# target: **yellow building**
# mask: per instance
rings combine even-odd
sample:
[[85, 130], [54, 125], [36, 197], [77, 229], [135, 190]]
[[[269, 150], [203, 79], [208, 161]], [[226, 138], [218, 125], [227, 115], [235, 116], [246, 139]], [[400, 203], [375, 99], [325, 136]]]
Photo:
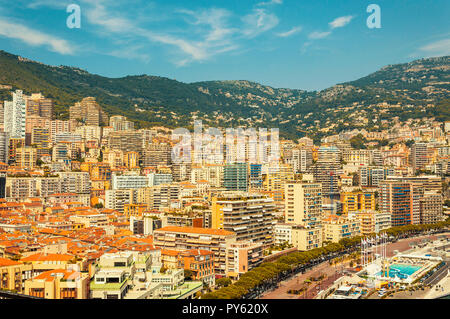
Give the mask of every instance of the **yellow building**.
[[139, 166], [139, 153], [137, 152], [129, 151], [131, 152], [126, 152], [123, 157], [123, 161], [125, 166], [129, 169], [131, 169]]
[[237, 279], [241, 275], [258, 266], [263, 262], [264, 256], [263, 251], [264, 251], [262, 243], [253, 243], [245, 241], [241, 241], [229, 244], [227, 247], [227, 251], [226, 253], [227, 257], [226, 262], [226, 273], [227, 277], [231, 277]]
[[147, 208], [147, 205], [145, 204], [125, 204], [124, 207], [124, 212], [127, 218], [130, 218], [131, 216], [138, 217], [142, 216], [145, 210], [146, 212]]
[[323, 220], [322, 227], [323, 225], [323, 241], [339, 242], [341, 239], [354, 237], [360, 235], [360, 223], [359, 219], [350, 219], [343, 217], [335, 215], [330, 215], [327, 219]]
[[33, 278], [26, 280], [25, 285], [24, 293], [31, 296], [49, 299], [88, 299], [88, 292], [89, 278], [87, 274], [83, 274], [77, 271], [61, 269], [56, 269], [44, 272]]
[[34, 169], [36, 167], [37, 155], [37, 151], [35, 148], [29, 147], [21, 147], [16, 149], [16, 156], [15, 160], [17, 165], [26, 168], [30, 169]]
[[124, 164], [124, 154], [121, 150], [115, 149], [109, 149], [104, 151], [103, 158], [104, 162], [109, 164], [112, 169], [119, 168], [117, 167], [122, 167]]
[[17, 291], [18, 293], [22, 293], [23, 285], [23, 281], [28, 278], [32, 277], [32, 265], [25, 265], [19, 262], [5, 258], [0, 258], [0, 290], [6, 290]]
[[378, 233], [383, 230], [387, 229], [391, 227], [391, 213], [386, 213], [374, 211], [361, 211], [356, 214], [356, 216], [360, 221], [360, 229], [361, 235], [367, 235], [375, 233]]
[[341, 193], [342, 213], [347, 214], [350, 212], [354, 212], [366, 210], [375, 210], [376, 206], [375, 199], [375, 193], [371, 192], [365, 192], [360, 191], [356, 192], [347, 192]]
[[285, 222], [291, 224], [297, 224], [305, 227], [308, 226], [312, 228], [318, 227], [321, 223], [322, 207], [322, 187], [320, 183], [315, 183], [303, 182], [301, 183], [289, 183], [285, 185]]
[[[288, 164], [279, 164], [275, 166], [268, 167], [268, 173], [263, 175], [263, 190], [267, 192], [284, 192], [285, 185], [288, 183], [292, 183], [295, 179], [295, 174], [294, 176], [293, 168]], [[284, 193], [283, 196], [284, 199]]]
[[294, 247], [301, 251], [307, 251], [315, 248], [322, 247], [322, 227], [310, 228], [306, 228], [300, 225], [292, 225], [291, 234], [291, 242]]
[[67, 269], [77, 264], [82, 270], [84, 267], [80, 261], [76, 261], [76, 257], [72, 255], [66, 254], [39, 253], [30, 255], [19, 260], [26, 265], [32, 265], [33, 273], [40, 273], [51, 270], [60, 269]]

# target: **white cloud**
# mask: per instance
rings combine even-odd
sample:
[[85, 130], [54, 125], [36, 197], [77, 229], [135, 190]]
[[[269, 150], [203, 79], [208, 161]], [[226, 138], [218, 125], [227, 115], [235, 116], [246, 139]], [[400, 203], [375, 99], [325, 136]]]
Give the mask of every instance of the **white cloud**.
[[316, 31], [311, 33], [308, 36], [309, 39], [321, 39], [326, 37], [330, 35], [331, 33], [331, 31], [321, 32]]
[[428, 44], [418, 49], [420, 50], [423, 55], [424, 53], [427, 57], [436, 56], [443, 56], [450, 55], [450, 39], [445, 39], [437, 41]]
[[69, 54], [73, 54], [75, 50], [66, 40], [41, 32], [30, 28], [21, 24], [16, 23], [7, 21], [5, 18], [0, 17], [0, 36], [2, 36], [14, 39], [19, 40], [29, 45], [34, 46], [46, 46], [50, 48], [50, 50], [64, 55]]
[[308, 35], [308, 38], [313, 40], [318, 39], [322, 39], [327, 37], [332, 34], [332, 30], [343, 27], [350, 23], [350, 22], [353, 18], [353, 16], [348, 15], [350, 16], [345, 16], [339, 17], [335, 19], [331, 22], [329, 24], [330, 28], [329, 31], [325, 31], [323, 32], [317, 31], [313, 32]]
[[35, 0], [27, 3], [27, 8], [34, 9], [36, 9], [42, 7], [48, 7], [61, 9], [62, 8], [66, 8], [66, 7], [73, 2], [71, 2], [67, 0]]
[[345, 16], [339, 17], [335, 19], [331, 22], [329, 24], [331, 29], [333, 29], [343, 27], [346, 25], [350, 23], [353, 18], [353, 16], [352, 16], [348, 15], [350, 16]]
[[91, 7], [86, 10], [82, 10], [84, 14], [84, 11], [89, 22], [94, 25], [98, 25], [106, 29], [111, 32], [118, 33], [131, 33], [137, 30], [133, 22], [129, 20], [124, 18], [116, 17], [118, 15], [112, 14], [107, 10], [105, 6], [97, 2]]
[[[184, 34], [190, 34], [192, 38], [195, 32], [188, 32], [185, 28], [183, 36], [179, 36], [166, 33], [156, 32], [147, 28], [140, 27], [135, 21], [112, 14], [105, 5], [97, 2], [95, 5], [87, 9], [87, 17], [90, 24], [99, 26], [108, 33], [113, 33], [113, 37], [119, 36], [136, 41], [143, 38], [155, 43], [163, 44], [175, 47], [187, 56], [176, 61], [175, 64], [181, 66], [193, 61], [204, 61], [218, 54], [236, 49], [237, 45], [233, 43], [229, 37], [238, 30], [226, 26], [226, 21], [230, 13], [223, 9], [206, 9], [199, 12], [195, 12], [188, 10], [178, 10], [178, 12], [187, 15], [194, 19], [185, 21], [191, 26], [199, 29], [200, 37], [196, 40], [188, 39]], [[138, 52], [134, 51], [129, 57], [133, 56], [137, 56]]]
[[189, 10], [181, 10], [178, 12], [184, 13], [191, 16], [196, 20], [190, 23], [196, 25], [206, 25], [212, 29], [206, 33], [206, 41], [222, 41], [239, 30], [236, 28], [231, 28], [227, 26], [227, 20], [231, 15], [228, 10], [222, 9], [213, 8], [211, 9], [207, 9], [197, 12]]
[[242, 33], [246, 36], [251, 38], [256, 36], [275, 27], [279, 22], [278, 17], [272, 13], [268, 13], [265, 9], [255, 9], [252, 13], [245, 16], [242, 19], [245, 25]]
[[[149, 21], [153, 22], [162, 16], [152, 17], [148, 15], [144, 17], [137, 11], [133, 16], [133, 6], [127, 2], [114, 0], [81, 0], [82, 17], [89, 26], [88, 31], [96, 33], [100, 36], [113, 42], [116, 47], [105, 54], [121, 57], [145, 60], [149, 59], [144, 50], [149, 43], [158, 44], [176, 49], [171, 52], [176, 59], [175, 64], [182, 65], [195, 61], [199, 62], [207, 60], [219, 54], [241, 49], [240, 43], [246, 39], [255, 37], [275, 27], [279, 22], [278, 17], [269, 11], [267, 7], [256, 7], [249, 14], [242, 17], [236, 16], [226, 9], [216, 8], [208, 8], [195, 11], [191, 10], [175, 10], [174, 13], [182, 14], [185, 23], [180, 29], [178, 24], [171, 28], [162, 29], [158, 26], [152, 27]], [[28, 3], [28, 7], [34, 9], [45, 6], [56, 8], [61, 7], [63, 3], [71, 0], [33, 0]], [[301, 31], [298, 27], [278, 35], [286, 37]], [[281, 4], [283, 0], [265, 0], [269, 2], [261, 2], [257, 5]], [[164, 17], [163, 20], [177, 18], [173, 13]], [[124, 10], [125, 7], [131, 5], [131, 9]]]
[[296, 26], [298, 27], [294, 27], [290, 30], [285, 32], [275, 34], [278, 36], [281, 37], [289, 37], [293, 35], [302, 31], [302, 27], [300, 26]]
[[272, 1], [258, 3], [257, 6], [262, 6], [275, 5], [282, 4], [283, 2], [283, 0], [270, 0]]
[[108, 54], [115, 57], [129, 59], [136, 59], [140, 60], [145, 63], [148, 63], [151, 59], [149, 55], [144, 53], [139, 53], [139, 50], [142, 49], [142, 46], [131, 46], [133, 47], [127, 46], [129, 47], [117, 49], [110, 52]]

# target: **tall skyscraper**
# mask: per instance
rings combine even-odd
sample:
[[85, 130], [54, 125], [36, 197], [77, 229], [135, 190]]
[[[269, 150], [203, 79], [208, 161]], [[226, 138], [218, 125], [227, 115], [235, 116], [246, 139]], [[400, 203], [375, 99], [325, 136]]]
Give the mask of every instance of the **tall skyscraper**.
[[309, 183], [306, 182], [302, 183], [289, 183], [285, 185], [285, 223], [294, 224], [312, 228], [319, 227], [321, 226], [322, 214], [322, 186], [318, 183]]
[[275, 212], [276, 207], [272, 199], [266, 197], [261, 195], [251, 195], [247, 193], [235, 192], [220, 195], [212, 199], [212, 229], [224, 229], [230, 231], [235, 232], [237, 241], [247, 241], [268, 244], [272, 242], [273, 229], [272, 228], [273, 213]]
[[412, 164], [414, 171], [420, 170], [425, 168], [429, 161], [428, 154], [428, 148], [427, 143], [416, 143], [412, 145], [411, 150], [411, 158]]
[[238, 191], [248, 191], [248, 167], [247, 163], [237, 163], [235, 164], [226, 164], [224, 168], [224, 186], [227, 190]]
[[23, 94], [22, 90], [16, 90], [13, 94], [13, 101], [5, 101], [4, 106], [4, 131], [9, 133], [11, 138], [21, 138], [25, 139], [26, 110], [26, 105]]
[[106, 113], [102, 110], [100, 106], [96, 101], [94, 97], [86, 97], [80, 102], [74, 103], [76, 104], [70, 107], [70, 119], [80, 120], [85, 123], [83, 124], [97, 126], [109, 123]]
[[110, 126], [114, 128], [113, 129], [114, 131], [133, 130], [134, 128], [134, 122], [128, 121], [126, 117], [124, 116], [116, 115], [110, 117]]
[[417, 191], [412, 183], [397, 181], [385, 181], [380, 183], [380, 210], [385, 213], [391, 213], [391, 218], [392, 226], [401, 226], [413, 224], [414, 215], [419, 216], [419, 196], [413, 196]]
[[37, 93], [39, 94], [33, 94], [29, 97], [26, 98], [26, 108], [27, 106], [26, 115], [29, 116], [38, 116], [52, 121], [53, 114], [54, 104], [52, 100], [53, 99], [45, 98], [41, 95], [43, 94]]
[[4, 163], [8, 163], [9, 157], [9, 133], [1, 131], [0, 132], [0, 162]]

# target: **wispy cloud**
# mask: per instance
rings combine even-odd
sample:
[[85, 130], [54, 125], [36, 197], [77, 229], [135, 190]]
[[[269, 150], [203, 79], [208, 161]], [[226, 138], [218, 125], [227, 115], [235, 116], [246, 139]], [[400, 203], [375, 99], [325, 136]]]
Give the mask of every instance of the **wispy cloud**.
[[350, 23], [353, 18], [353, 16], [350, 15], [346, 16], [338, 17], [331, 22], [329, 23], [330, 29], [333, 29], [343, 27]]
[[244, 23], [244, 27], [242, 33], [246, 36], [251, 38], [271, 29], [278, 25], [279, 21], [278, 17], [274, 14], [267, 11], [268, 10], [257, 8], [252, 13], [245, 16], [241, 19]]
[[450, 55], [450, 39], [445, 39], [437, 41], [428, 44], [420, 48], [419, 49], [421, 55], [425, 55], [427, 57], [439, 56], [443, 56]]
[[331, 31], [322, 32], [316, 31], [311, 33], [308, 36], [309, 39], [321, 39], [326, 37], [330, 35], [331, 33]]
[[265, 6], [274, 5], [278, 5], [283, 3], [283, 0], [270, 0], [272, 1], [265, 2], [261, 2], [256, 5], [258, 6]]
[[73, 46], [70, 45], [68, 41], [30, 28], [22, 24], [17, 23], [8, 21], [6, 18], [0, 17], [0, 36], [2, 36], [18, 40], [32, 46], [47, 46], [52, 51], [65, 55], [69, 54], [73, 54], [75, 50]]
[[108, 54], [109, 55], [120, 58], [134, 60], [136, 59], [146, 63], [150, 62], [151, 58], [148, 54], [144, 53], [140, 53], [141, 48], [142, 50], [142, 45], [138, 45], [138, 46], [127, 47], [126, 51], [122, 48], [110, 51]]
[[302, 31], [302, 27], [300, 26], [296, 26], [298, 27], [294, 27], [288, 31], [279, 33], [275, 34], [280, 37], [289, 37]]
[[71, 3], [73, 3], [68, 0], [35, 0], [31, 1], [27, 1], [26, 7], [31, 9], [35, 9], [43, 7], [48, 7], [62, 9], [60, 8], [65, 8]]
[[342, 16], [335, 19], [329, 23], [329, 31], [317, 31], [311, 32], [308, 36], [308, 38], [313, 40], [326, 38], [327, 37], [331, 35], [334, 29], [343, 27], [349, 24], [353, 18], [353, 16], [349, 15], [347, 16]]
[[[175, 24], [162, 30], [159, 23], [155, 23], [161, 16], [144, 16], [137, 11], [133, 13], [132, 5], [125, 1], [109, 0], [78, 0], [82, 8], [82, 17], [89, 27], [87, 31], [112, 42], [117, 47], [104, 53], [120, 57], [148, 60], [148, 56], [144, 50], [148, 49], [148, 45], [160, 44], [170, 49], [173, 56], [172, 62], [179, 66], [194, 62], [203, 62], [223, 53], [243, 49], [244, 42], [274, 28], [279, 22], [278, 17], [270, 11], [268, 5], [282, 4], [282, 0], [275, 0], [257, 3], [247, 15], [235, 15], [229, 10], [218, 8], [206, 8], [194, 11], [183, 9], [174, 10], [162, 18], [166, 21], [174, 21], [181, 18], [182, 28], [179, 24]], [[30, 9], [36, 9], [44, 7], [60, 8], [67, 4], [69, 0], [33, 0], [23, 5]], [[278, 35], [285, 37], [301, 31], [298, 27]], [[125, 6], [132, 7], [124, 11]]]

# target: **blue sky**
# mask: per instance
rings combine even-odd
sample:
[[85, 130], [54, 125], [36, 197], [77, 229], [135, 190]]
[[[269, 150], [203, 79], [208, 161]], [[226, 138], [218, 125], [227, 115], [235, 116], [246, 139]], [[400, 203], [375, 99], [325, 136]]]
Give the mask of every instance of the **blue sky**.
[[[129, 0], [0, 0], [0, 49], [51, 65], [67, 65], [79, 67], [93, 73], [111, 77], [140, 74], [158, 75], [188, 82], [207, 80], [249, 80], [277, 87], [317, 90], [362, 77], [386, 65], [405, 62], [424, 57], [450, 55], [450, 1], [446, 0], [313, 0], [193, 0], [189, 1], [167, 0], [163, 1]], [[66, 6], [73, 2], [81, 7], [81, 29], [69, 29], [66, 25]], [[381, 29], [369, 29], [365, 23], [369, 15], [366, 11], [367, 6], [373, 3], [381, 7]]]

